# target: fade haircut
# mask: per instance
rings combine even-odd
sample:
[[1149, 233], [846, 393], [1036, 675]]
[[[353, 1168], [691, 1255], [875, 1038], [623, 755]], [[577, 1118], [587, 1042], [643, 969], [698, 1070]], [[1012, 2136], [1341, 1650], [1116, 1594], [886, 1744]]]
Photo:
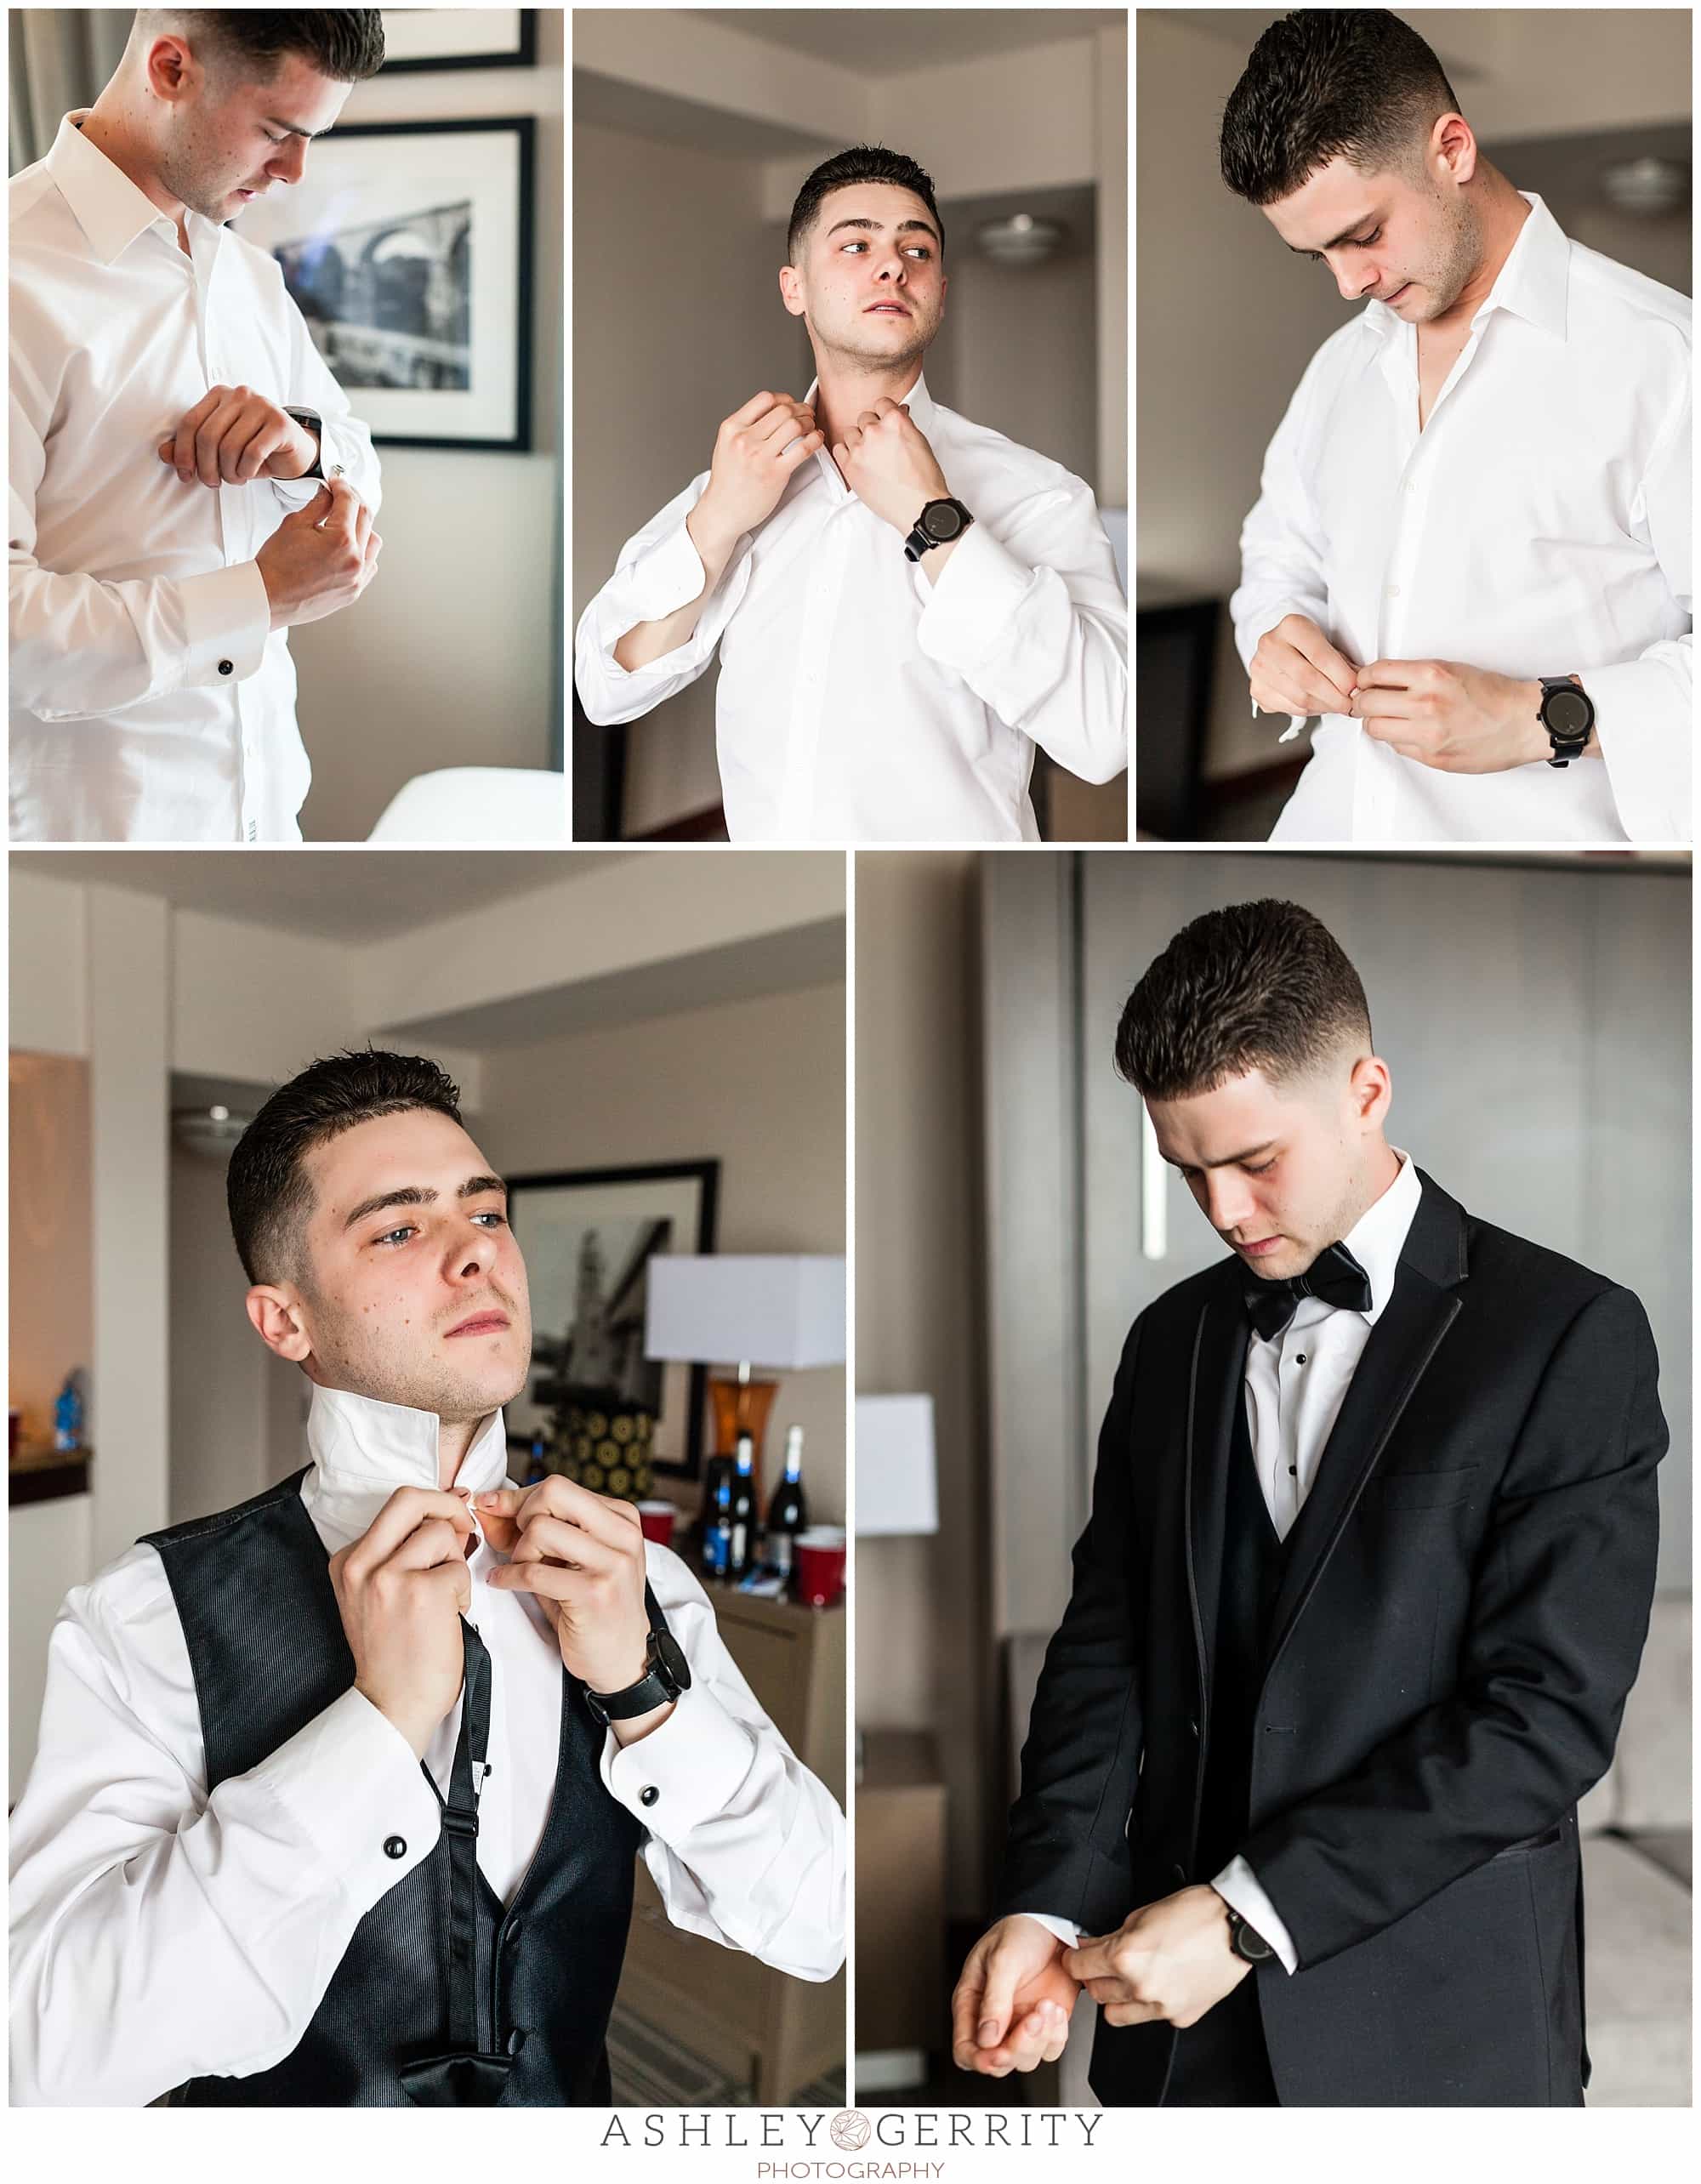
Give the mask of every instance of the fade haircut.
[[1293, 195], [1313, 173], [1339, 156], [1363, 173], [1413, 170], [1436, 121], [1459, 104], [1433, 49], [1408, 25], [1387, 10], [1315, 9], [1293, 12], [1271, 25], [1260, 37], [1224, 110], [1220, 145], [1220, 171], [1229, 189], [1256, 207], [1266, 206]]
[[851, 185], [874, 183], [892, 185], [909, 191], [924, 203], [937, 230], [941, 258], [944, 250], [944, 225], [937, 209], [931, 177], [913, 158], [882, 146], [858, 145], [844, 151], [818, 165], [805, 180], [794, 204], [788, 234], [788, 264], [795, 266], [828, 192]]
[[333, 81], [352, 83], [375, 76], [384, 65], [385, 50], [381, 10], [335, 10], [276, 11], [252, 9], [212, 11], [167, 9], [138, 11], [137, 27], [145, 39], [179, 27], [193, 45], [209, 46], [220, 60], [243, 64], [245, 72], [259, 82], [270, 81], [283, 54], [298, 54], [309, 60], [319, 74]]
[[458, 1089], [437, 1064], [425, 1058], [370, 1049], [346, 1051], [316, 1061], [271, 1095], [236, 1143], [228, 1168], [227, 1206], [236, 1247], [250, 1283], [305, 1277], [303, 1231], [312, 1210], [313, 1192], [304, 1163], [309, 1152], [362, 1123], [390, 1115], [423, 1108], [461, 1123]]
[[1293, 902], [1266, 899], [1209, 912], [1185, 926], [1147, 970], [1124, 1005], [1116, 1036], [1117, 1071], [1146, 1099], [1171, 1100], [1204, 1093], [1256, 1068], [1275, 1084], [1317, 1071], [1335, 1060], [1345, 1045], [1372, 1052], [1369, 1013], [1361, 979], [1334, 937], [1312, 913]]

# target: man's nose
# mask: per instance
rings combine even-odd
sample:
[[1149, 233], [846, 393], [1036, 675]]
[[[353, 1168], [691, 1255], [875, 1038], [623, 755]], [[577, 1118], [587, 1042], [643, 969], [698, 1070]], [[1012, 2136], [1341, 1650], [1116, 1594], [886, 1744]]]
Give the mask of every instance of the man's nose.
[[299, 180], [304, 168], [306, 144], [304, 139], [292, 138], [278, 149], [274, 157], [266, 162], [266, 171], [269, 177], [292, 185]]
[[1377, 287], [1380, 276], [1377, 270], [1363, 266], [1356, 274], [1345, 269], [1336, 274], [1339, 292], [1345, 301], [1355, 302]]
[[492, 1231], [481, 1227], [472, 1229], [456, 1242], [450, 1263], [456, 1279], [464, 1280], [481, 1278], [487, 1274], [496, 1258], [498, 1239]]
[[1222, 1233], [1243, 1225], [1251, 1208], [1250, 1194], [1243, 1180], [1232, 1171], [1212, 1171], [1206, 1175], [1207, 1212], [1213, 1226]]

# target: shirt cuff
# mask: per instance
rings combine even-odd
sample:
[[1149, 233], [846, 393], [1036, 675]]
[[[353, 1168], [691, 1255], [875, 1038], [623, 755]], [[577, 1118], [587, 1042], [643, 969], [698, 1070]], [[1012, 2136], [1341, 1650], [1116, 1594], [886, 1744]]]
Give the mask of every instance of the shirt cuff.
[[184, 629], [183, 670], [175, 686], [185, 688], [214, 687], [246, 680], [260, 668], [270, 628], [270, 605], [264, 579], [254, 560], [177, 581]]
[[[918, 641], [924, 654], [941, 664], [964, 671], [983, 663], [1010, 641], [1015, 617], [1034, 583], [1034, 572], [1019, 560], [978, 520], [962, 534], [936, 584], [931, 583], [918, 628]], [[926, 577], [925, 557], [918, 566]]]
[[622, 1747], [610, 1729], [600, 1757], [600, 1774], [605, 1788], [653, 1837], [674, 1846], [727, 1806], [750, 1769], [755, 1749], [751, 1735], [705, 1686], [695, 1684], [680, 1695], [668, 1720], [637, 1742]]
[[1595, 706], [1601, 759], [1578, 764], [1604, 763], [1614, 804], [1625, 833], [1632, 843], [1687, 842], [1691, 837], [1690, 782], [1691, 694], [1683, 672], [1655, 659], [1640, 659], [1582, 671], [1583, 686]]
[[399, 1729], [353, 1686], [242, 1779], [265, 1792], [282, 1808], [310, 1851], [362, 1914], [430, 1854], [441, 1832], [441, 1808], [418, 1758]]
[[1260, 1938], [1271, 1944], [1289, 1975], [1299, 1969], [1297, 1952], [1283, 1921], [1244, 1858], [1236, 1856], [1209, 1885]]
[[[676, 527], [618, 572], [600, 600], [601, 665], [614, 682], [667, 680], [713, 651], [724, 618], [710, 617], [711, 598], [705, 597], [694, 629], [677, 647], [634, 668], [627, 670], [614, 657], [614, 647], [627, 631], [642, 623], [660, 621], [703, 594], [708, 574], [682, 515]], [[735, 582], [741, 561], [741, 550], [736, 547], [716, 589], [721, 594]]]
[[1074, 1922], [1062, 1917], [1029, 1911], [1014, 1914], [1032, 1920], [1071, 1948], [1079, 1946], [1080, 1929]]

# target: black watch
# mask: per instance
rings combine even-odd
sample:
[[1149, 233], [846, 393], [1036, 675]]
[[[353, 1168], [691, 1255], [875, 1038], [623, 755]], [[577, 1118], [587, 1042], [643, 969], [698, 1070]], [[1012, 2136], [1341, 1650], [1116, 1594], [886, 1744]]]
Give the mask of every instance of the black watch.
[[1276, 1954], [1272, 1946], [1256, 1932], [1232, 1907], [1229, 1905], [1227, 1911], [1231, 1949], [1243, 1961], [1255, 1965], [1273, 1959]]
[[919, 560], [927, 550], [958, 538], [975, 520], [964, 503], [951, 498], [927, 502], [904, 543], [905, 555], [912, 561]]
[[1540, 677], [1542, 693], [1538, 715], [1551, 742], [1553, 754], [1546, 763], [1561, 768], [1583, 755], [1596, 718], [1593, 703], [1577, 681], [1569, 676], [1544, 677]]
[[604, 1694], [585, 1689], [585, 1699], [591, 1714], [603, 1726], [638, 1716], [674, 1699], [691, 1686], [691, 1675], [685, 1654], [664, 1624], [651, 1628], [647, 1641], [645, 1674], [636, 1682], [617, 1692]]
[[325, 475], [321, 468], [322, 449], [322, 420], [319, 413], [309, 408], [284, 406], [284, 412], [313, 435], [316, 445], [314, 462], [310, 468], [301, 475], [304, 478], [322, 480]]

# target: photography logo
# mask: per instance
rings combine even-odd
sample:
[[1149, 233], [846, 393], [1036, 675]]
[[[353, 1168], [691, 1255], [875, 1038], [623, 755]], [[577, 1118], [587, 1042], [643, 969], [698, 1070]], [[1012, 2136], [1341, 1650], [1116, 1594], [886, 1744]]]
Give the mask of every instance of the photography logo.
[[860, 2111], [843, 2111], [833, 2118], [829, 2126], [829, 2134], [834, 2145], [842, 2151], [855, 2152], [862, 2150], [868, 2143], [871, 2128], [868, 2117]]

